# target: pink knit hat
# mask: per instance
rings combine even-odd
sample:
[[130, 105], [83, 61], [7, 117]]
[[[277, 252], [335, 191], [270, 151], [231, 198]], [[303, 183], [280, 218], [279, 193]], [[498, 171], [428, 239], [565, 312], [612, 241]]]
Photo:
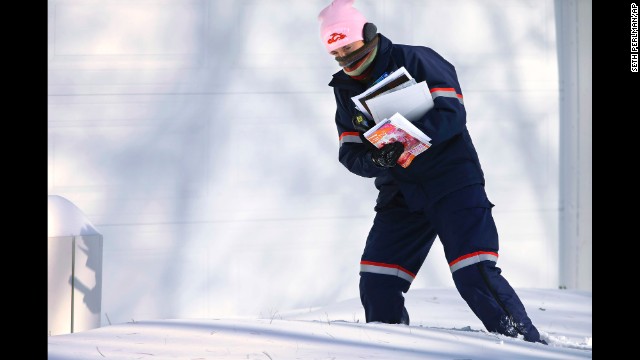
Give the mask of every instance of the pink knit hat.
[[321, 39], [327, 50], [329, 52], [346, 45], [359, 40], [363, 40], [363, 28], [367, 20], [359, 11], [352, 6], [354, 0], [333, 0], [331, 4], [326, 7], [319, 13], [318, 18], [321, 23], [320, 27]]

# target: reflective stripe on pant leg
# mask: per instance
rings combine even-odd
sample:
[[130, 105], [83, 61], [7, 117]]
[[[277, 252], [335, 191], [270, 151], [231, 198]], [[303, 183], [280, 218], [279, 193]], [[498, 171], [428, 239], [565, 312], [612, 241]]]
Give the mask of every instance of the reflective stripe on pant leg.
[[461, 256], [454, 260], [449, 263], [450, 269], [452, 273], [461, 268], [478, 263], [485, 260], [490, 261], [497, 263], [498, 253], [494, 252], [482, 251], [479, 251]]
[[403, 206], [395, 206], [377, 212], [371, 229], [368, 235], [365, 247], [360, 260], [360, 271], [366, 273], [384, 274], [400, 278], [411, 283], [422, 265], [436, 237], [435, 231], [426, 217], [421, 213], [411, 212]]
[[368, 261], [362, 260], [360, 264], [360, 272], [365, 272], [381, 274], [390, 275], [396, 276], [405, 280], [411, 283], [415, 277], [415, 274], [405, 269], [399, 265], [393, 264], [388, 264]]

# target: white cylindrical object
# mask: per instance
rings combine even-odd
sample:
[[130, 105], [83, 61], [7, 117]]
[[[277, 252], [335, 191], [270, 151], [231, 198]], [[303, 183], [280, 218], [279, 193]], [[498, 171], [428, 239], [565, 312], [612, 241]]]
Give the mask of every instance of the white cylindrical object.
[[102, 257], [103, 241], [102, 236], [85, 216], [79, 208], [65, 198], [55, 195], [48, 195], [48, 329], [49, 335], [56, 335], [82, 331], [100, 327], [102, 276]]

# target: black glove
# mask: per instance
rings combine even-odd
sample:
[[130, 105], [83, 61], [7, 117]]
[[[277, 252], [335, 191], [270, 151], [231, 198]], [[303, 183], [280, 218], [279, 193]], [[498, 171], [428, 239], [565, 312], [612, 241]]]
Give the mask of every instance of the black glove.
[[360, 112], [356, 112], [356, 113], [352, 118], [352, 123], [355, 129], [363, 133], [367, 131], [375, 125], [375, 122], [365, 117], [365, 115]]
[[371, 152], [371, 156], [372, 160], [376, 165], [380, 167], [389, 168], [395, 166], [399, 158], [404, 151], [404, 146], [402, 142], [397, 141], [397, 142], [390, 143], [383, 146], [382, 148], [373, 150]]

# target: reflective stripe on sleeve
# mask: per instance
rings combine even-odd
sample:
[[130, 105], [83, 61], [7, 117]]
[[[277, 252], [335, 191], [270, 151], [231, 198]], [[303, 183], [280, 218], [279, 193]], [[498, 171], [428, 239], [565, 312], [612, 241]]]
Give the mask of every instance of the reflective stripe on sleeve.
[[362, 139], [360, 137], [358, 132], [345, 132], [340, 135], [339, 140], [340, 146], [344, 143], [349, 143], [347, 142], [354, 143], [362, 143]]
[[433, 99], [439, 96], [456, 98], [458, 99], [460, 103], [464, 105], [463, 98], [462, 94], [457, 94], [454, 88], [432, 88], [434, 89], [430, 89]]
[[465, 255], [464, 255], [449, 263], [450, 269], [452, 273], [464, 267], [488, 260], [489, 261], [497, 262], [498, 254], [494, 252], [479, 251]]
[[411, 283], [416, 275], [409, 271], [398, 265], [366, 261], [360, 261], [360, 272], [365, 272], [381, 274], [391, 275], [399, 277]]

